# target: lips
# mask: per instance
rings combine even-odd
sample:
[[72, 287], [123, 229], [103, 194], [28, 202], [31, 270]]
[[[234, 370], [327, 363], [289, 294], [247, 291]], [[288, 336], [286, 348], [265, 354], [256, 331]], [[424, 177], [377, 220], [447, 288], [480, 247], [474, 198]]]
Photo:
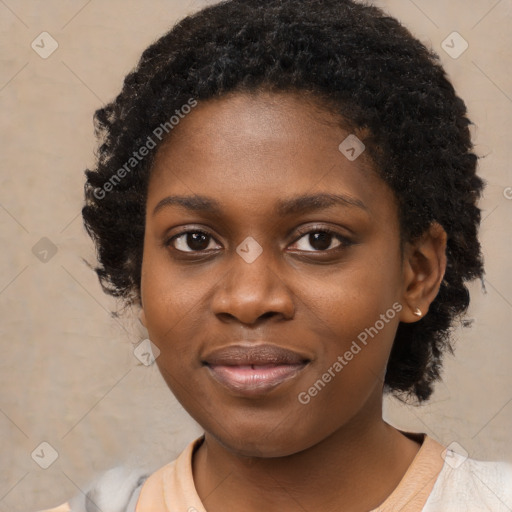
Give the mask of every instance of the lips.
[[262, 344], [254, 345], [252, 341], [250, 345], [233, 345], [215, 350], [210, 353], [204, 358], [204, 362], [210, 365], [224, 365], [228, 366], [282, 364], [299, 364], [308, 360], [308, 358], [296, 352], [271, 344]]
[[281, 384], [294, 378], [305, 368], [310, 361], [305, 355], [271, 344], [263, 344], [255, 345], [252, 341], [250, 345], [233, 345], [215, 350], [207, 355], [202, 362], [214, 379], [223, 386], [238, 394], [253, 396], [267, 393]]

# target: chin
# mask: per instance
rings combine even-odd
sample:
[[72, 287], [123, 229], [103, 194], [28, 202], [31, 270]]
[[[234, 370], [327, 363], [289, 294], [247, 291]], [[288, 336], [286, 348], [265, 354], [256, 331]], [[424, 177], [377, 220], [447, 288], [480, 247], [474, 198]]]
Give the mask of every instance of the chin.
[[292, 425], [275, 428], [275, 425], [280, 423], [276, 422], [272, 424], [266, 423], [265, 428], [260, 425], [235, 425], [220, 429], [218, 427], [213, 429], [205, 428], [206, 432], [225, 448], [232, 452], [245, 457], [272, 458], [289, 456], [302, 451], [312, 446], [322, 439], [317, 439], [311, 434], [299, 431], [296, 425]]

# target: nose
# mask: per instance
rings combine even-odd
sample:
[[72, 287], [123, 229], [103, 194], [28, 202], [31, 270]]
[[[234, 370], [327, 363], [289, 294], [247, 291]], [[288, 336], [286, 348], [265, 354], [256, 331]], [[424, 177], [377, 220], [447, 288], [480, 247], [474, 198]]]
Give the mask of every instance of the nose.
[[268, 318], [290, 319], [294, 317], [295, 307], [292, 292], [279, 274], [277, 267], [273, 262], [270, 254], [264, 250], [254, 261], [248, 262], [235, 251], [226, 263], [229, 268], [217, 286], [212, 298], [212, 308], [215, 315], [224, 322], [236, 320], [241, 323], [251, 325]]

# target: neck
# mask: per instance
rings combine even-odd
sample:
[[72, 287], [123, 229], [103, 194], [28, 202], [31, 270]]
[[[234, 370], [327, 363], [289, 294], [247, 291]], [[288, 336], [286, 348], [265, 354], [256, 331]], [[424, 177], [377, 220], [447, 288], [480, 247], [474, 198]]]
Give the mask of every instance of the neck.
[[376, 507], [386, 499], [400, 481], [419, 449], [419, 445], [382, 420], [380, 406], [378, 412], [379, 416], [372, 421], [356, 419], [313, 446], [288, 456], [269, 458], [243, 456], [229, 450], [207, 432], [205, 439], [194, 455], [193, 470], [196, 489], [208, 512], [229, 510], [260, 511], [304, 510], [339, 509], [346, 511], [366, 511]]

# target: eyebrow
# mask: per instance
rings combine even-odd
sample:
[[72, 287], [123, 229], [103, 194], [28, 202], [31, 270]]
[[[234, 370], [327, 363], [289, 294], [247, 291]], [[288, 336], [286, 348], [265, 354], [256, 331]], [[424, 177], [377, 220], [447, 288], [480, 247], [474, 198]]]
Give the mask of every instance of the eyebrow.
[[[302, 213], [306, 213], [318, 210], [325, 209], [335, 206], [354, 207], [369, 212], [368, 207], [360, 200], [344, 194], [319, 193], [317, 194], [305, 194], [296, 196], [278, 201], [275, 210], [277, 215], [284, 216]], [[205, 213], [213, 215], [220, 215], [222, 209], [220, 203], [211, 197], [200, 195], [195, 195], [191, 196], [169, 196], [158, 202], [153, 211], [153, 216], [163, 209], [172, 206], [176, 205], [192, 211]]]

